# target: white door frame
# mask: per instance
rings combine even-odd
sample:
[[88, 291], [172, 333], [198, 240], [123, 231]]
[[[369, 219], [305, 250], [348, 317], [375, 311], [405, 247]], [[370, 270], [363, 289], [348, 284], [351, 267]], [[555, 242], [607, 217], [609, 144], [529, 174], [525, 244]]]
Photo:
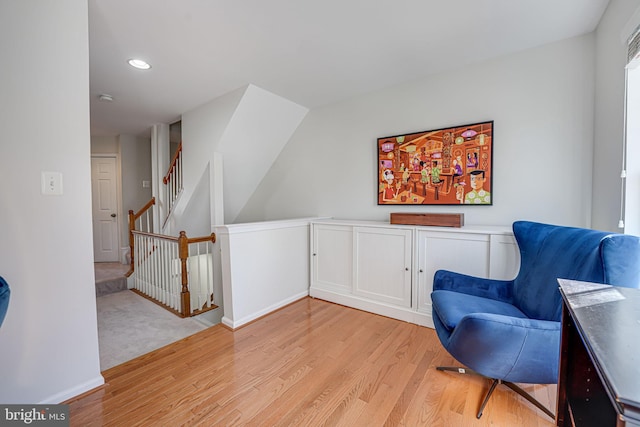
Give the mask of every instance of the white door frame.
[[[119, 256], [118, 257], [118, 262], [125, 263], [124, 256], [122, 249], [121, 233], [123, 221], [122, 216], [123, 216], [122, 207], [121, 167], [120, 156], [118, 153], [91, 153], [91, 160], [95, 158], [114, 158], [116, 165], [116, 199], [117, 215], [116, 219], [117, 237], [117, 244]], [[128, 241], [127, 246], [128, 248]]]

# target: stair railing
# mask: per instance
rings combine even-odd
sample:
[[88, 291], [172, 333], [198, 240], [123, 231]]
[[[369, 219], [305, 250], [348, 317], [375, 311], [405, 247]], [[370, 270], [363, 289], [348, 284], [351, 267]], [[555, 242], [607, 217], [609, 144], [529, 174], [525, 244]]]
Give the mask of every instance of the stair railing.
[[[213, 245], [216, 240], [215, 234], [188, 239], [185, 232], [181, 231], [179, 237], [175, 237], [154, 233], [153, 214], [152, 207], [156, 204], [155, 196], [139, 212], [129, 211], [130, 270], [125, 276], [132, 277], [133, 291], [147, 298], [181, 317], [194, 316], [218, 307], [214, 304], [213, 283]], [[167, 173], [163, 178], [167, 207], [166, 223], [183, 188], [182, 177], [182, 143], [180, 143], [174, 155]]]
[[152, 197], [150, 201], [141, 209], [136, 214], [133, 210], [129, 210], [129, 235], [130, 257], [130, 268], [125, 276], [128, 277], [134, 272], [134, 238], [133, 231], [139, 231], [151, 233], [153, 230], [153, 218], [151, 209], [155, 204], [155, 197]]
[[167, 174], [163, 178], [163, 183], [165, 186], [165, 198], [167, 205], [167, 209], [165, 219], [165, 224], [177, 200], [183, 189], [182, 170], [182, 142], [178, 146], [169, 166]]
[[218, 307], [214, 304], [213, 286], [213, 244], [216, 240], [215, 234], [194, 238], [188, 238], [183, 230], [179, 237], [175, 237], [133, 230], [136, 263], [133, 278], [133, 291], [147, 298], [181, 317], [190, 317]]

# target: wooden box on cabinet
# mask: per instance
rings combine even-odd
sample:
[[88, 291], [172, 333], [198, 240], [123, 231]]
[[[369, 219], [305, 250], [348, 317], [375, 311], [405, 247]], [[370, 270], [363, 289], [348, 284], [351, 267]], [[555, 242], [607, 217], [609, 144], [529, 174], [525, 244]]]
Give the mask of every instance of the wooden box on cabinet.
[[460, 227], [464, 226], [464, 214], [460, 213], [445, 213], [441, 214], [435, 213], [390, 213], [390, 224], [396, 224], [426, 226]]

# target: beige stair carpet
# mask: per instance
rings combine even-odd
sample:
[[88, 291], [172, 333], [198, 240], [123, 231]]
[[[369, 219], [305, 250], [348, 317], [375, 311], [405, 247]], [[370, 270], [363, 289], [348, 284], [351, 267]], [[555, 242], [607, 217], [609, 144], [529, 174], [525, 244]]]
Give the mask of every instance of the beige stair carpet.
[[105, 370], [205, 329], [205, 325], [192, 318], [180, 318], [154, 303], [128, 290], [97, 297], [97, 310], [100, 362], [101, 370]]
[[96, 297], [99, 297], [108, 294], [125, 290], [127, 289], [127, 280], [125, 276], [129, 269], [129, 265], [125, 265], [120, 263], [94, 263], [95, 279]]

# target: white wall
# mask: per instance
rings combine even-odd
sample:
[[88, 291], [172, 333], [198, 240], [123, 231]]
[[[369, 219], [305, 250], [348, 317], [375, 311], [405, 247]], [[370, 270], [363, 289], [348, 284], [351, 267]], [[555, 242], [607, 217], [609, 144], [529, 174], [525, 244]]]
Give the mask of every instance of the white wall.
[[213, 153], [219, 153], [223, 160], [224, 223], [236, 222], [238, 214], [283, 148], [308, 111], [308, 109], [253, 85], [249, 85], [214, 100], [183, 115], [182, 124], [184, 159], [183, 158], [185, 192], [176, 211], [178, 217], [195, 189], [198, 182], [206, 178], [201, 175], [206, 167], [213, 162]]
[[[214, 174], [212, 167], [214, 153], [225, 130], [245, 92], [246, 86], [217, 98], [206, 104], [186, 113], [182, 117], [183, 159], [183, 175], [184, 191], [174, 211], [174, 220], [179, 230], [181, 222], [190, 221], [184, 211], [201, 181], [210, 180], [210, 176]], [[207, 221], [205, 225], [210, 225], [214, 221]], [[219, 225], [225, 222], [220, 218]], [[217, 183], [211, 183], [212, 187]]]
[[188, 237], [194, 237], [205, 236], [211, 233], [211, 212], [210, 208], [211, 204], [210, 175], [210, 166], [207, 166], [201, 176], [200, 180], [191, 192], [191, 197], [186, 204], [181, 216], [178, 218], [172, 215], [169, 220], [169, 225], [166, 229], [169, 235], [179, 235], [179, 231], [185, 231]]
[[225, 224], [235, 222], [239, 213], [307, 113], [308, 109], [253, 85], [249, 84], [221, 139], [215, 150], [223, 154], [224, 171], [223, 175]]
[[[590, 34], [485, 62], [387, 89], [311, 111], [238, 217], [244, 221], [312, 216], [333, 216], [337, 218], [388, 220], [390, 211], [464, 212], [466, 224], [510, 224], [518, 218], [586, 227], [590, 223], [594, 96], [594, 35]], [[495, 120], [494, 149], [493, 206], [462, 207], [440, 206], [418, 208], [377, 206], [377, 163], [376, 138], [486, 120]]]
[[156, 233], [163, 233], [168, 234], [163, 229], [163, 223], [169, 211], [166, 188], [162, 180], [167, 173], [170, 162], [169, 156], [170, 144], [170, 126], [167, 124], [160, 123], [154, 124], [151, 128], [151, 138], [150, 142], [151, 156], [152, 195], [155, 199], [155, 205], [152, 210], [153, 224], [153, 231]]
[[[0, 273], [10, 284], [12, 293], [7, 316], [0, 330], [0, 403], [57, 403], [102, 384], [99, 362], [92, 248], [89, 100], [88, 12], [86, 0], [33, 1], [5, 0], [0, 3], [0, 54], [3, 59], [0, 82], [0, 125], [4, 132], [0, 155], [3, 160], [0, 187], [2, 206], [0, 210]], [[60, 196], [41, 195], [41, 170], [62, 172], [64, 193]]]
[[90, 148], [91, 154], [117, 154], [119, 151], [119, 142], [117, 136], [92, 136], [90, 142]]
[[596, 30], [596, 57], [597, 61], [595, 87], [596, 92], [594, 164], [593, 173], [593, 227], [601, 230], [621, 231], [617, 226], [620, 215], [620, 175], [622, 163], [622, 146], [624, 114], [624, 102], [625, 68], [627, 56], [627, 46], [623, 39], [622, 33], [629, 20], [640, 6], [639, 0], [611, 0]]
[[222, 259], [222, 270], [224, 309], [223, 323], [233, 329], [241, 326], [301, 298], [308, 296], [310, 275], [308, 251], [300, 248], [309, 248], [310, 219], [298, 219], [287, 221], [264, 222], [249, 224], [236, 224], [216, 227], [216, 231], [220, 244]]
[[123, 226], [121, 232], [121, 246], [128, 246], [129, 242], [128, 229], [128, 210], [138, 211], [151, 199], [152, 195], [151, 186], [147, 188], [143, 187], [143, 181], [149, 181], [151, 184], [151, 155], [150, 140], [146, 138], [141, 138], [129, 135], [120, 135], [118, 139], [120, 152], [122, 176], [122, 208], [121, 217]]

